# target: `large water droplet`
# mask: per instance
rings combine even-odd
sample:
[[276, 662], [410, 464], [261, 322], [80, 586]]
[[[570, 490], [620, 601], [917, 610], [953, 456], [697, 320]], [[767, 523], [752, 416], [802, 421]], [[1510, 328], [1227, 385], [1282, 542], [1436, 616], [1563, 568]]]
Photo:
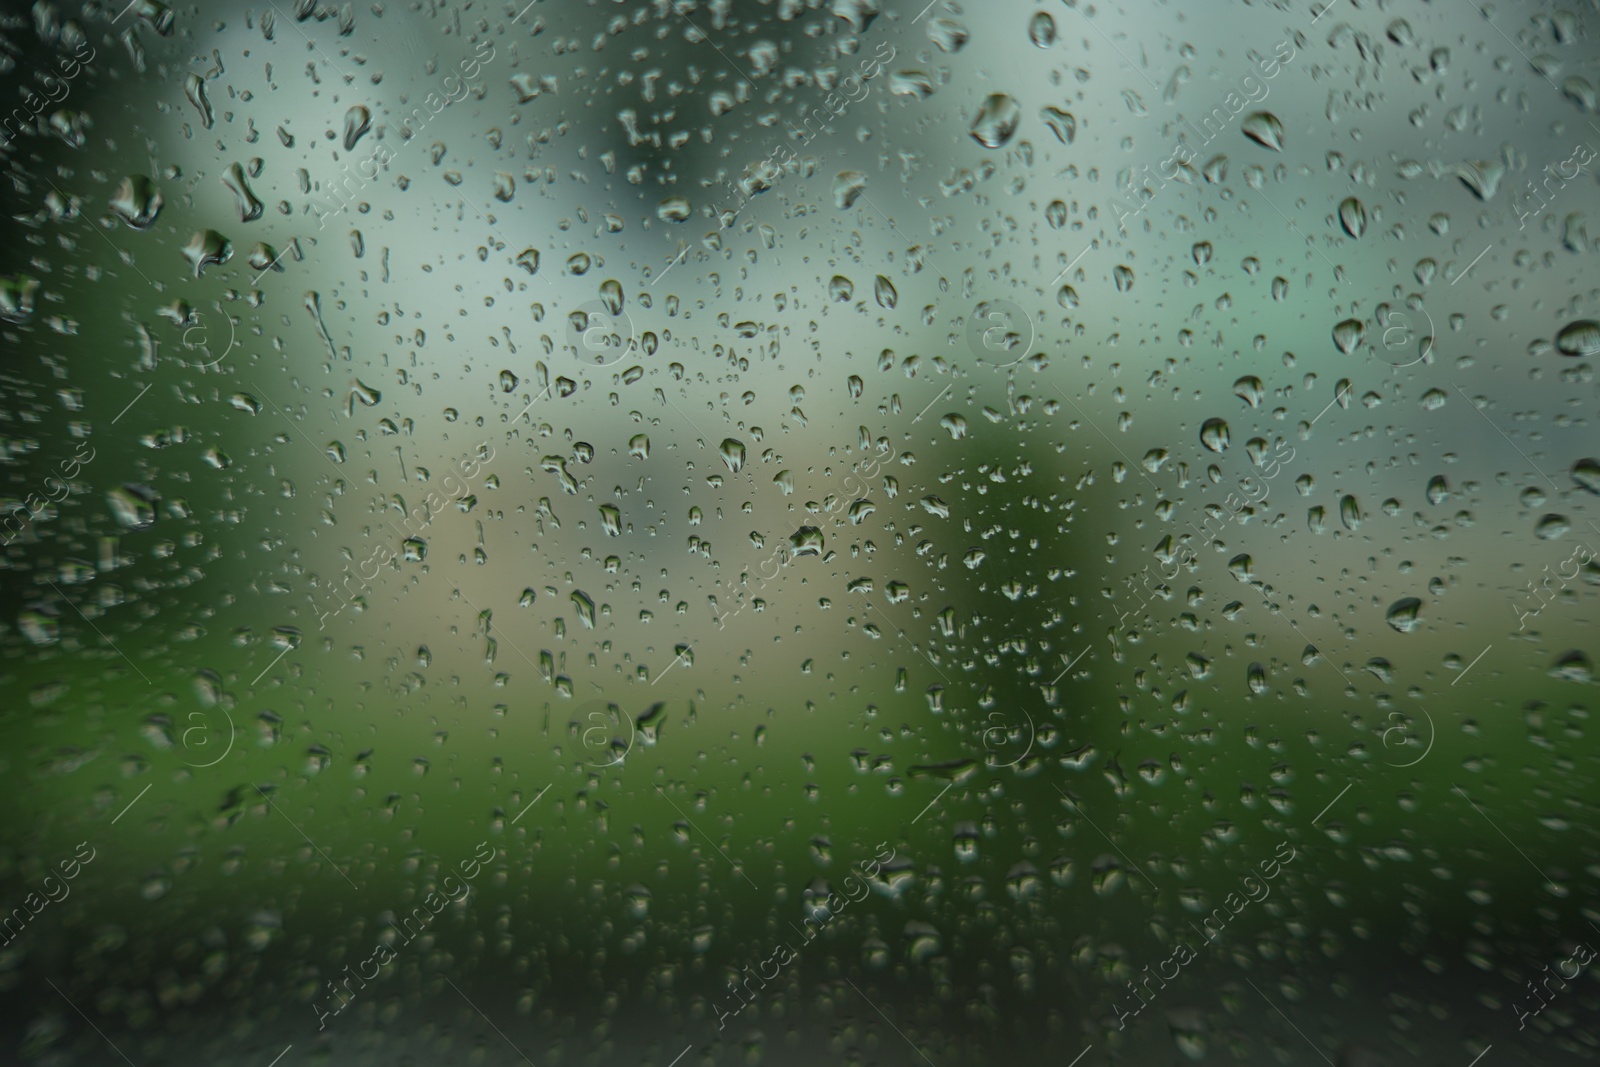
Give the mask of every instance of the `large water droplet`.
[[1589, 357], [1600, 355], [1600, 324], [1592, 320], [1579, 320], [1569, 324], [1560, 331], [1556, 338], [1556, 346], [1562, 354], [1571, 357]]
[[1600, 496], [1600, 460], [1593, 458], [1582, 458], [1575, 462], [1570, 472], [1572, 478], [1581, 488]]
[[184, 255], [191, 265], [195, 277], [200, 277], [204, 267], [208, 265], [225, 263], [232, 256], [232, 248], [230, 242], [222, 234], [210, 229], [193, 234], [183, 250]]
[[207, 129], [212, 128], [214, 121], [212, 106], [207, 95], [204, 82], [197, 73], [189, 73], [185, 80], [185, 94], [189, 100], [200, 114], [202, 125]]
[[842, 210], [850, 208], [866, 188], [866, 178], [861, 172], [852, 170], [840, 171], [833, 181], [832, 194], [836, 207]]
[[228, 167], [221, 180], [226, 187], [234, 193], [236, 206], [241, 222], [248, 222], [259, 218], [263, 211], [263, 205], [250, 189], [242, 166], [237, 161]]
[[746, 456], [746, 450], [744, 445], [736, 439], [728, 438], [721, 443], [720, 453], [725, 464], [731, 473], [738, 473], [744, 464]]
[[824, 548], [824, 537], [821, 530], [813, 526], [802, 526], [789, 538], [793, 555], [797, 558], [805, 556], [820, 556]]
[[875, 283], [875, 297], [878, 304], [887, 309], [893, 309], [896, 305], [898, 298], [897, 290], [889, 279], [882, 275], [877, 275]]
[[1075, 137], [1076, 129], [1076, 119], [1072, 113], [1049, 106], [1041, 109], [1040, 118], [1063, 145], [1071, 145]]
[[592, 598], [585, 592], [581, 590], [574, 590], [570, 595], [570, 601], [578, 612], [580, 620], [586, 629], [594, 629], [596, 621], [596, 607]]
[[1364, 232], [1367, 224], [1367, 215], [1363, 204], [1354, 197], [1348, 197], [1339, 206], [1338, 212], [1341, 225], [1345, 232], [1354, 238], [1360, 238]]
[[1362, 517], [1356, 497], [1348, 494], [1342, 497], [1339, 508], [1341, 521], [1346, 528], [1353, 532], [1359, 529], [1362, 521]]
[[164, 199], [158, 187], [146, 176], [135, 174], [124, 178], [110, 202], [111, 210], [128, 225], [140, 229], [146, 228], [154, 222], [164, 203]]
[[129, 483], [125, 483], [110, 490], [107, 494], [107, 502], [116, 521], [127, 529], [145, 529], [154, 524], [156, 517], [155, 506], [159, 499], [154, 490], [146, 486]]
[[1347, 355], [1351, 353], [1362, 344], [1365, 334], [1365, 325], [1362, 321], [1354, 319], [1347, 319], [1337, 324], [1332, 331], [1333, 340], [1340, 351]]
[[1246, 118], [1241, 128], [1245, 135], [1265, 147], [1275, 151], [1282, 151], [1284, 135], [1281, 121], [1271, 112], [1255, 112]]
[[1028, 30], [1030, 39], [1035, 45], [1041, 48], [1049, 48], [1056, 39], [1056, 26], [1053, 18], [1048, 12], [1040, 11], [1035, 13], [1030, 21]]
[[1012, 138], [1020, 122], [1021, 111], [1015, 100], [1007, 94], [995, 93], [986, 98], [972, 122], [969, 132], [974, 139], [987, 148], [996, 149], [1004, 146]]
[[688, 219], [693, 211], [689, 199], [680, 195], [675, 195], [664, 198], [657, 208], [657, 217], [663, 221], [679, 223]]
[[936, 18], [929, 21], [928, 36], [942, 51], [952, 54], [960, 51], [970, 39], [970, 33], [964, 25], [947, 18]]
[[1233, 389], [1235, 395], [1240, 397], [1251, 409], [1259, 407], [1264, 395], [1264, 389], [1262, 381], [1257, 376], [1244, 376], [1236, 380]]
[[1505, 172], [1504, 165], [1494, 161], [1473, 161], [1461, 164], [1456, 172], [1459, 179], [1482, 201], [1487, 201], [1493, 197]]
[[346, 151], [353, 151], [360, 138], [370, 130], [372, 121], [370, 109], [360, 104], [351, 107], [347, 110], [344, 121], [343, 144]]
[[1419, 614], [1422, 601], [1418, 598], [1408, 597], [1397, 601], [1388, 608], [1385, 619], [1389, 626], [1399, 633], [1410, 633], [1416, 630], [1419, 625]]

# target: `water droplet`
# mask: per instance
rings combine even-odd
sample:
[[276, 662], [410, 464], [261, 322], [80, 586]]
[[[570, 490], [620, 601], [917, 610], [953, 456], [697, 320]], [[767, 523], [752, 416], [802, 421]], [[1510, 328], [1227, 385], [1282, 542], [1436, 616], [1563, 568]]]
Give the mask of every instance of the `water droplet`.
[[11, 278], [0, 278], [0, 319], [14, 323], [26, 322], [33, 314], [35, 305], [35, 296], [41, 286], [38, 280], [27, 275], [19, 274]]
[[153, 525], [156, 519], [155, 507], [159, 500], [155, 491], [146, 486], [130, 483], [124, 483], [107, 492], [107, 501], [115, 520], [124, 528], [134, 530], [145, 529]]
[[1072, 145], [1076, 132], [1076, 119], [1072, 113], [1051, 106], [1047, 106], [1041, 109], [1040, 118], [1063, 145]]
[[1229, 428], [1226, 422], [1218, 417], [1205, 420], [1200, 432], [1200, 439], [1206, 448], [1217, 453], [1222, 453], [1228, 448], [1230, 443]]
[[570, 596], [570, 601], [578, 612], [580, 620], [584, 627], [591, 630], [595, 628], [596, 620], [596, 609], [594, 601], [588, 594], [581, 590], [573, 590]]
[[721, 443], [720, 453], [725, 464], [731, 473], [738, 473], [744, 464], [746, 456], [745, 446], [739, 441], [729, 437]]
[[897, 290], [888, 278], [882, 275], [877, 275], [875, 285], [875, 297], [879, 305], [887, 309], [892, 309], [896, 306], [898, 298]]
[[930, 21], [928, 31], [929, 38], [943, 51], [950, 55], [960, 51], [971, 38], [966, 26], [947, 18], [936, 18]]
[[1255, 695], [1261, 695], [1267, 691], [1268, 685], [1264, 666], [1258, 662], [1251, 662], [1247, 668], [1247, 685], [1251, 693]]
[[1035, 13], [1030, 21], [1028, 30], [1030, 39], [1035, 45], [1041, 48], [1048, 48], [1053, 44], [1056, 38], [1056, 28], [1054, 20], [1050, 14], [1044, 11], [1040, 11]]
[[1600, 460], [1593, 458], [1582, 458], [1575, 462], [1570, 472], [1572, 478], [1581, 488], [1600, 496]]
[[842, 210], [850, 208], [865, 189], [866, 185], [866, 176], [857, 170], [840, 171], [833, 181], [832, 194], [836, 207]]
[[1007, 94], [995, 93], [986, 98], [972, 122], [969, 133], [979, 143], [990, 149], [997, 149], [1009, 142], [1019, 125], [1021, 112], [1015, 100]]
[[832, 0], [830, 7], [831, 12], [835, 17], [845, 20], [854, 32], [859, 34], [867, 30], [880, 13], [880, 6], [878, 0]]
[[813, 526], [802, 526], [789, 538], [793, 556], [797, 558], [808, 556], [820, 556], [824, 549], [824, 537], [821, 530]]
[[1347, 319], [1337, 324], [1333, 330], [1332, 335], [1334, 342], [1340, 351], [1348, 355], [1363, 343], [1365, 334], [1365, 325], [1362, 321], [1354, 319]]
[[1386, 613], [1386, 623], [1397, 632], [1403, 634], [1415, 632], [1419, 625], [1419, 613], [1422, 602], [1419, 598], [1408, 597], [1397, 601], [1389, 607]]
[[195, 277], [200, 277], [204, 267], [213, 264], [222, 264], [232, 256], [232, 246], [224, 236], [216, 231], [210, 229], [193, 234], [183, 250], [183, 254], [192, 266]]
[[1581, 212], [1571, 212], [1565, 218], [1563, 223], [1562, 244], [1568, 251], [1580, 254], [1590, 251], [1592, 244], [1587, 228], [1587, 216]]
[[1255, 112], [1247, 117], [1242, 126], [1242, 132], [1248, 137], [1265, 147], [1274, 151], [1282, 151], [1284, 135], [1281, 121], [1271, 112]]
[[1571, 528], [1571, 523], [1565, 516], [1558, 514], [1550, 514], [1542, 517], [1537, 523], [1534, 532], [1536, 537], [1543, 540], [1555, 540], [1565, 535]]
[[1556, 346], [1563, 355], [1571, 357], [1592, 357], [1600, 354], [1600, 324], [1592, 320], [1579, 320], [1569, 324], [1560, 331], [1556, 338]]
[[213, 110], [207, 94], [203, 79], [197, 73], [189, 73], [185, 80], [185, 94], [191, 103], [199, 113], [203, 127], [210, 130], [214, 122]]
[[1360, 238], [1364, 232], [1367, 224], [1367, 215], [1363, 204], [1356, 197], [1350, 197], [1342, 201], [1338, 210], [1339, 217], [1342, 228], [1353, 238]]
[[138, 229], [146, 228], [154, 222], [164, 204], [164, 199], [158, 187], [146, 176], [135, 174], [124, 178], [110, 202], [111, 210], [128, 225]]
[[238, 212], [238, 222], [251, 222], [261, 217], [262, 205], [250, 189], [250, 182], [245, 181], [245, 169], [237, 163], [230, 163], [226, 173], [222, 174], [222, 182], [234, 195], [234, 205]]
[[1482, 201], [1486, 202], [1494, 196], [1505, 171], [1504, 165], [1494, 161], [1473, 161], [1461, 164], [1456, 171], [1457, 177]]
[[343, 143], [345, 151], [353, 151], [360, 139], [370, 130], [372, 121], [371, 112], [365, 105], [352, 105], [347, 111], [344, 120]]
[[1264, 389], [1262, 381], [1256, 376], [1244, 376], [1235, 381], [1233, 389], [1234, 394], [1242, 399], [1252, 409], [1259, 407], [1264, 395]]
[[923, 70], [901, 70], [893, 73], [890, 77], [890, 92], [895, 95], [912, 97], [920, 100], [932, 95], [936, 88], [934, 80]]
[[1593, 671], [1591, 662], [1581, 650], [1573, 649], [1560, 655], [1548, 673], [1553, 677], [1584, 684], [1588, 684], [1593, 679]]
[[1362, 521], [1362, 516], [1356, 499], [1353, 495], [1347, 494], [1341, 498], [1339, 509], [1341, 521], [1346, 528], [1353, 532], [1359, 529]]
[[688, 219], [693, 211], [689, 199], [680, 195], [674, 195], [663, 199], [657, 208], [657, 217], [663, 221], [672, 222], [682, 222]]

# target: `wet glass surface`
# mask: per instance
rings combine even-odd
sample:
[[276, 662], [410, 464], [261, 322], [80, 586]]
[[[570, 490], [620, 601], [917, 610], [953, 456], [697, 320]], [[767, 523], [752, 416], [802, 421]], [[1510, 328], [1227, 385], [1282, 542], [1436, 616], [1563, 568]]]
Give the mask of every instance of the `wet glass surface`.
[[1595, 1060], [1595, 749], [1587, 740], [1600, 538], [1595, 400], [1599, 13], [1593, 5], [1288, 0], [1195, 5], [842, 0], [196, 5], [9, 3], [0, 22], [1, 597], [0, 1062], [48, 1065], [729, 1064], [1432, 1064], [1465, 1067]]

